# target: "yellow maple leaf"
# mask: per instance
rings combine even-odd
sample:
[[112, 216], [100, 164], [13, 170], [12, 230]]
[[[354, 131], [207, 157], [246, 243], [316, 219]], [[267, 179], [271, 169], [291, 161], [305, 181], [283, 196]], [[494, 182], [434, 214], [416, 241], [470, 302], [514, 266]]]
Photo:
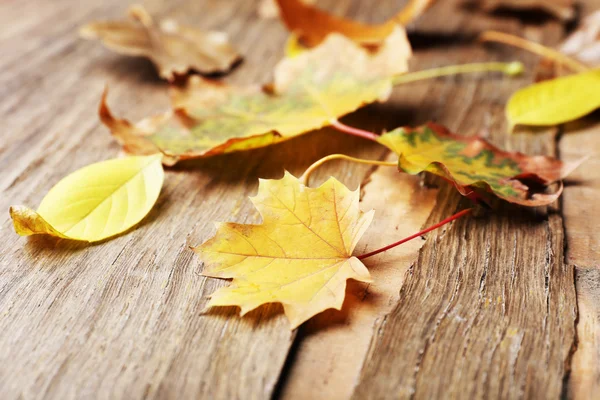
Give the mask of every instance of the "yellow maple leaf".
[[113, 117], [103, 97], [100, 109], [100, 119], [130, 154], [151, 154], [160, 151], [165, 154], [164, 164], [173, 164], [180, 160], [261, 147], [292, 138], [300, 134], [329, 125], [340, 116], [352, 112], [366, 104], [387, 99], [391, 91], [394, 77], [408, 71], [407, 61], [411, 52], [404, 29], [397, 28], [376, 53], [369, 52], [342, 35], [332, 34], [320, 45], [292, 58], [285, 58], [275, 67], [274, 82], [267, 89], [259, 86], [235, 87], [193, 77], [184, 89], [173, 89], [173, 103], [175, 110], [143, 120], [136, 124]]
[[228, 223], [217, 224], [218, 230], [215, 236], [194, 249], [205, 263], [204, 275], [221, 278], [234, 278], [230, 286], [222, 288], [212, 294], [209, 306], [240, 306], [242, 315], [265, 303], [278, 302], [282, 304], [293, 329], [314, 315], [330, 308], [341, 309], [345, 294], [347, 279], [370, 282], [370, 274], [362, 262], [352, 255], [353, 250], [373, 218], [373, 211], [362, 213], [359, 208], [359, 190], [351, 191], [333, 177], [318, 188], [306, 188], [292, 174], [286, 173], [281, 180], [260, 180], [258, 194], [250, 199], [262, 215], [263, 223], [259, 225]]

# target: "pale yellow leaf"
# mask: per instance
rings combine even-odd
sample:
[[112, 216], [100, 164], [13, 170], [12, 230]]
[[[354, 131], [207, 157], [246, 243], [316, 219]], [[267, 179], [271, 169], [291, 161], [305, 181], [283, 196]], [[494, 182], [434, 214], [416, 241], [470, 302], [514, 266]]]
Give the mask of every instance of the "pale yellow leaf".
[[10, 210], [16, 232], [21, 235], [44, 234], [71, 239], [92, 242], [99, 241], [126, 231], [143, 219], [153, 206], [157, 199], [163, 184], [164, 174], [161, 162], [162, 155], [151, 155], [109, 160], [87, 166], [65, 177], [52, 188], [42, 201], [37, 212], [23, 206], [13, 206]]
[[364, 213], [359, 210], [359, 190], [352, 192], [332, 177], [317, 189], [306, 187], [287, 172], [281, 180], [260, 180], [258, 195], [251, 199], [263, 217], [263, 224], [257, 225], [227, 223], [219, 224], [216, 236], [194, 249], [206, 264], [203, 275], [222, 278], [233, 278], [232, 284], [213, 293], [209, 306], [240, 306], [242, 315], [265, 303], [278, 302], [283, 304], [285, 312], [293, 328], [315, 315], [329, 308], [340, 309], [344, 300], [347, 279], [353, 279], [366, 282], [370, 281], [370, 274], [361, 261], [351, 255], [354, 248], [372, 220], [373, 212]]
[[507, 117], [512, 127], [519, 124], [545, 126], [560, 124], [580, 118], [600, 107], [600, 68], [586, 72], [537, 83], [517, 91], [510, 99], [507, 106]]

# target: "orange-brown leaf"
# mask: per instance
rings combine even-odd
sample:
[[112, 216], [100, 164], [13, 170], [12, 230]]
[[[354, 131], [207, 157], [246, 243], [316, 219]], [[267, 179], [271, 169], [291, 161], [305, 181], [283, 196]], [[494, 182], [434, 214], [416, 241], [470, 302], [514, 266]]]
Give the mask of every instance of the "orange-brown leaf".
[[164, 20], [157, 24], [142, 6], [131, 6], [128, 12], [131, 21], [92, 22], [82, 28], [80, 32], [84, 38], [101, 40], [105, 46], [119, 53], [128, 55], [149, 57], [156, 66], [161, 77], [171, 81], [178, 75], [183, 75], [192, 70], [207, 74], [228, 71], [240, 59], [240, 55], [229, 43], [226, 34], [214, 31], [208, 32], [203, 32], [191, 27], [177, 24], [174, 20]]
[[379, 25], [369, 25], [335, 16], [299, 0], [277, 0], [280, 10], [280, 16], [291, 32], [295, 34], [304, 45], [311, 47], [318, 45], [331, 33], [340, 33], [358, 43], [369, 45], [378, 45], [389, 36], [397, 25], [404, 26], [427, 9], [435, 0], [412, 0], [397, 14], [389, 20]]

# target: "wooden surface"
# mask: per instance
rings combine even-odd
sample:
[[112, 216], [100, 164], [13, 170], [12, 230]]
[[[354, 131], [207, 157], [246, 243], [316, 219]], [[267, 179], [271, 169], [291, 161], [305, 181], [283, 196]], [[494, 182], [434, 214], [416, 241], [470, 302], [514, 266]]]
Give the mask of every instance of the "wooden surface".
[[[234, 308], [221, 308], [202, 313], [208, 294], [227, 282], [201, 277], [201, 264], [187, 246], [199, 244], [214, 233], [213, 221], [257, 222], [259, 218], [246, 197], [256, 191], [257, 178], [279, 178], [285, 168], [298, 176], [311, 162], [334, 151], [376, 160], [389, 156], [380, 146], [325, 129], [270, 148], [187, 163], [167, 172], [165, 186], [156, 207], [136, 229], [113, 240], [92, 246], [40, 237], [25, 239], [13, 233], [7, 210], [11, 204], [37, 206], [47, 191], [62, 177], [87, 164], [116, 156], [120, 149], [97, 119], [96, 109], [104, 84], [111, 85], [110, 102], [115, 111], [135, 120], [167, 107], [166, 87], [148, 61], [115, 55], [96, 43], [77, 39], [77, 27], [90, 20], [122, 17], [127, 5], [115, 0], [100, 2], [13, 0], [0, 2], [0, 114], [3, 125], [0, 131], [0, 209], [7, 211], [0, 218], [0, 397], [4, 399], [163, 398], [515, 398], [593, 398], [600, 390], [600, 240], [595, 230], [600, 216], [597, 199], [600, 194], [597, 156], [577, 171], [560, 204], [529, 211], [501, 204], [498, 211], [458, 221], [402, 249], [366, 261], [377, 281], [372, 285], [351, 284], [343, 312], [328, 311], [291, 333], [279, 306], [264, 307], [241, 319]], [[508, 136], [502, 110], [510, 93], [532, 81], [539, 58], [511, 48], [479, 45], [471, 40], [486, 28], [507, 31], [554, 46], [565, 34], [562, 24], [550, 18], [540, 20], [505, 12], [485, 15], [470, 2], [441, 1], [409, 30], [415, 53], [413, 69], [476, 61], [523, 60], [530, 72], [515, 80], [492, 74], [447, 78], [399, 87], [388, 104], [368, 106], [346, 121], [373, 131], [434, 120], [462, 134], [482, 134], [505, 149], [556, 155], [569, 160], [600, 149], [598, 114], [560, 129]], [[395, 186], [391, 172], [336, 161], [317, 171], [314, 185], [333, 174], [352, 189], [362, 183], [363, 209], [376, 208], [376, 222], [356, 250], [358, 255], [446, 217], [466, 202], [444, 183], [403, 176]], [[278, 21], [257, 19], [256, 2], [227, 0], [143, 1], [149, 12], [209, 29], [225, 30], [245, 56], [245, 61], [226, 81], [240, 83], [266, 82], [281, 53], [287, 33]], [[324, 0], [318, 4], [339, 15], [356, 16], [364, 21], [382, 21], [400, 7], [399, 1]], [[585, 14], [600, 6], [596, 0], [588, 0], [580, 10]], [[407, 210], [393, 205], [411, 204]]]

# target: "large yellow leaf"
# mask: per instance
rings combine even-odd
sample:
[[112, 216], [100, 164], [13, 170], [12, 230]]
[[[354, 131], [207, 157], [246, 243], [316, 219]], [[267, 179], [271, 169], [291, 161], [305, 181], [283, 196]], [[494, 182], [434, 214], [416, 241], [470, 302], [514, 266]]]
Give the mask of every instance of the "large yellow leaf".
[[317, 189], [306, 187], [288, 172], [281, 180], [261, 180], [257, 196], [250, 198], [263, 217], [263, 223], [259, 225], [227, 223], [219, 224], [216, 236], [194, 249], [205, 263], [204, 275], [222, 278], [234, 278], [230, 286], [222, 288], [212, 294], [209, 306], [240, 306], [242, 315], [265, 303], [278, 302], [282, 304], [293, 329], [314, 315], [330, 308], [340, 309], [344, 299], [347, 278], [366, 282], [370, 281], [370, 274], [362, 262], [352, 256], [353, 249], [372, 220], [373, 212], [364, 213], [359, 210], [359, 190], [352, 192], [332, 177]]
[[464, 137], [450, 133], [445, 127], [431, 123], [415, 129], [400, 128], [385, 134], [378, 141], [399, 155], [398, 167], [401, 171], [411, 174], [415, 174], [425, 171], [438, 175], [453, 183], [462, 195], [468, 195], [472, 192], [477, 192], [483, 195], [488, 192], [510, 202], [528, 206], [538, 206], [551, 203], [560, 196], [562, 189], [561, 184], [556, 191], [546, 192], [546, 186], [558, 181], [570, 173], [579, 163], [565, 165], [558, 160], [544, 156], [529, 156], [519, 153], [511, 153], [503, 151], [478, 137]]
[[385, 44], [373, 54], [342, 35], [332, 34], [319, 46], [294, 57], [283, 59], [275, 68], [274, 81], [267, 89], [258, 86], [236, 87], [192, 77], [184, 89], [173, 89], [173, 104], [176, 110], [135, 123], [113, 117], [103, 98], [100, 110], [101, 120], [110, 128], [113, 135], [124, 146], [126, 151], [136, 154], [150, 154], [161, 150], [165, 155], [164, 164], [173, 164], [179, 160], [260, 147], [291, 138], [305, 132], [326, 126], [340, 116], [351, 112], [366, 104], [387, 98], [392, 88], [392, 78], [406, 71], [408, 58], [411, 52], [404, 30], [398, 27], [386, 40]]
[[508, 103], [506, 112], [509, 123], [513, 126], [520, 124], [546, 126], [568, 122], [584, 116], [600, 107], [600, 69], [596, 69], [585, 72], [538, 83], [522, 89], [513, 94]]
[[386, 22], [378, 25], [369, 25], [335, 16], [328, 13], [300, 0], [276, 0], [279, 6], [281, 18], [292, 33], [306, 46], [311, 47], [318, 45], [331, 33], [340, 33], [358, 43], [369, 45], [379, 45], [389, 36], [398, 25], [405, 25], [423, 13], [435, 0], [410, 0], [403, 9]]
[[164, 174], [160, 155], [143, 157], [130, 157], [99, 162], [83, 168], [65, 177], [52, 188], [42, 201], [37, 212], [23, 206], [13, 206], [10, 210], [15, 230], [19, 235], [46, 234], [64, 238], [92, 242], [99, 241], [123, 232], [135, 225], [150, 211], [157, 199], [163, 183]]
[[136, 56], [145, 56], [152, 60], [157, 67], [161, 77], [170, 80], [174, 80], [176, 76], [185, 74], [190, 70], [194, 70], [204, 73], [224, 72], [229, 70], [241, 57], [228, 41], [226, 33], [220, 32], [202, 32], [192, 27], [181, 25], [172, 20], [165, 20], [157, 25], [141, 5], [136, 5], [129, 8], [130, 21], [92, 22], [81, 28], [80, 33], [84, 38], [101, 40], [107, 47], [119, 53]]

